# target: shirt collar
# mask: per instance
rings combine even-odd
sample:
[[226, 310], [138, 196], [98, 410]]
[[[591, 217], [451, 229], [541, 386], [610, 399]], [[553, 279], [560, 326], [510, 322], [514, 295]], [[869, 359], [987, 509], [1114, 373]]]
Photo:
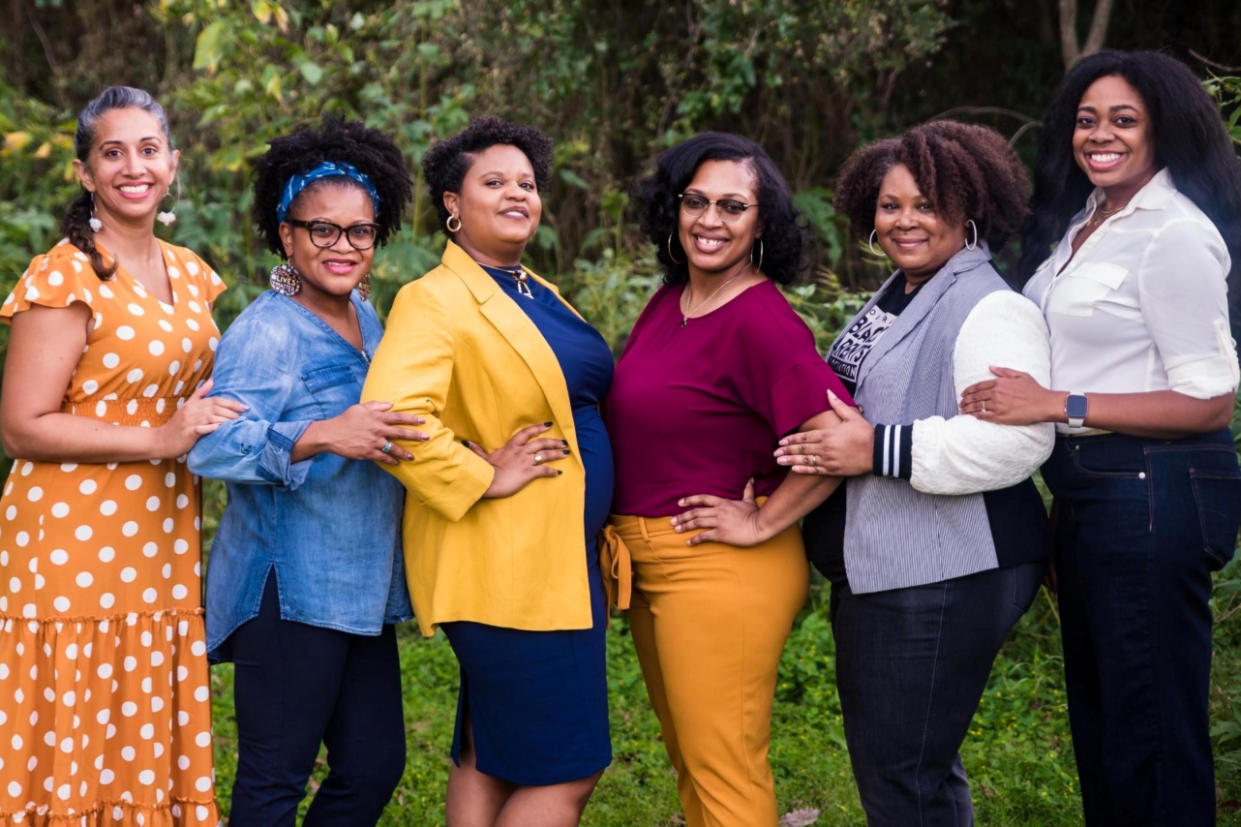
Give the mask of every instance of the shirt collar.
[[[1123, 216], [1130, 214], [1138, 209], [1164, 209], [1177, 191], [1169, 171], [1166, 167], [1160, 169], [1130, 200], [1116, 215]], [[1096, 187], [1088, 197], [1086, 209], [1081, 215], [1079, 223], [1089, 219], [1106, 200], [1102, 188]]]

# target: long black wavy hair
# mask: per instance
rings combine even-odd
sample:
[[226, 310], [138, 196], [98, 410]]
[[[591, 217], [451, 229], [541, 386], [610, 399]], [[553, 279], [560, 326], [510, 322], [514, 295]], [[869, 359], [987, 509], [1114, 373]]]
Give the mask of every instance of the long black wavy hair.
[[[399, 229], [404, 209], [412, 194], [412, 183], [404, 157], [390, 137], [357, 121], [347, 121], [327, 115], [319, 128], [307, 127], [270, 141], [268, 151], [253, 163], [254, 188], [253, 219], [269, 249], [281, 257], [285, 255], [276, 214], [286, 183], [295, 175], [309, 171], [324, 161], [347, 162], [368, 177], [379, 195], [375, 221], [378, 226], [376, 246], [381, 246]], [[334, 176], [311, 183], [293, 199], [293, 206], [308, 191], [326, 183], [336, 185], [345, 182], [361, 188], [361, 184], [344, 177]]]
[[[84, 164], [88, 161], [90, 150], [96, 138], [96, 129], [99, 119], [111, 110], [135, 107], [147, 112], [155, 118], [161, 129], [170, 154], [174, 149], [165, 112], [158, 102], [145, 90], [126, 86], [113, 86], [107, 88], [85, 106], [77, 116], [74, 144], [76, 157]], [[89, 225], [92, 209], [92, 194], [83, 187], [82, 191], [70, 204], [62, 220], [61, 229], [70, 242], [90, 258], [91, 267], [102, 282], [111, 279], [117, 267], [116, 261], [105, 262], [94, 241], [94, 234]]]
[[[756, 142], [732, 133], [709, 132], [697, 135], [661, 153], [657, 158], [654, 172], [637, 183], [635, 197], [639, 210], [642, 230], [656, 247], [658, 260], [664, 269], [664, 282], [673, 286], [688, 281], [687, 257], [678, 238], [679, 196], [690, 182], [701, 163], [713, 160], [749, 162], [757, 175], [759, 218], [763, 225], [763, 273], [779, 284], [793, 284], [808, 268], [806, 234], [800, 214], [794, 206], [788, 184], [766, 152]], [[668, 246], [679, 251], [679, 261], [669, 254]]]
[[1189, 68], [1176, 59], [1157, 52], [1103, 51], [1082, 59], [1070, 69], [1053, 94], [1044, 119], [1037, 162], [1031, 216], [1026, 225], [1017, 276], [1023, 284], [1051, 252], [1052, 247], [1063, 236], [1073, 215], [1082, 209], [1093, 186], [1073, 158], [1072, 140], [1079, 103], [1087, 88], [1100, 77], [1115, 75], [1123, 78], [1138, 91], [1148, 111], [1157, 167], [1167, 168], [1177, 189], [1191, 199], [1214, 223], [1227, 245], [1233, 267], [1228, 277], [1234, 331], [1241, 320], [1241, 206], [1241, 164], [1215, 104]]

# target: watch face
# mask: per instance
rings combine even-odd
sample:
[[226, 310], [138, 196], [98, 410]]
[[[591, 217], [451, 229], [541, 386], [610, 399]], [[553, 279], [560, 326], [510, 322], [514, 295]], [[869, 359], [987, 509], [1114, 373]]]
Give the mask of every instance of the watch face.
[[1084, 419], [1087, 413], [1087, 398], [1083, 395], [1072, 394], [1067, 397], [1066, 408], [1067, 418], [1071, 420], [1080, 420]]

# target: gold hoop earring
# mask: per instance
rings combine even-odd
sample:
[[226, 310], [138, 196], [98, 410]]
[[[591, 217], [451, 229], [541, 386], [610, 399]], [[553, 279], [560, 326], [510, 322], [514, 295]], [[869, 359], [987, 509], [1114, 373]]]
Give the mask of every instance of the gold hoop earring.
[[[460, 218], [456, 215], [452, 213], [445, 222], [445, 226], [449, 233], [454, 234], [460, 231], [462, 224]], [[452, 226], [454, 221], [456, 222], [456, 227]]]
[[672, 233], [670, 233], [667, 239], [666, 246], [670, 260], [675, 264], [684, 263], [685, 259], [679, 260], [676, 259], [673, 253], [671, 245], [672, 239]]
[[761, 236], [757, 240], [759, 253], [758, 257], [758, 261], [756, 265], [754, 265], [753, 254], [753, 246], [752, 246], [750, 259], [752, 264], [756, 270], [761, 272], [764, 253], [764, 246]]
[[877, 256], [882, 254], [876, 251], [874, 244], [876, 238], [877, 230], [873, 228], [868, 238], [868, 247], [871, 254]]

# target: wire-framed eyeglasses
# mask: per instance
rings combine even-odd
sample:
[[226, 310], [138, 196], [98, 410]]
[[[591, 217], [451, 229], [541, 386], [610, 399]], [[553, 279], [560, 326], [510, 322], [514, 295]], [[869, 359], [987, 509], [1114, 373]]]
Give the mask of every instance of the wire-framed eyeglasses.
[[362, 251], [370, 249], [375, 245], [378, 236], [379, 224], [367, 222], [357, 223], [344, 227], [329, 221], [305, 221], [286, 217], [285, 223], [307, 230], [311, 243], [320, 248], [329, 248], [335, 245], [343, 233], [347, 241], [355, 250]]
[[746, 203], [732, 198], [724, 198], [713, 201], [700, 194], [694, 193], [682, 193], [678, 196], [682, 210], [686, 215], [697, 218], [704, 214], [713, 203], [716, 207], [717, 212], [722, 221], [729, 222], [736, 221], [749, 209], [758, 205], [753, 203]]

